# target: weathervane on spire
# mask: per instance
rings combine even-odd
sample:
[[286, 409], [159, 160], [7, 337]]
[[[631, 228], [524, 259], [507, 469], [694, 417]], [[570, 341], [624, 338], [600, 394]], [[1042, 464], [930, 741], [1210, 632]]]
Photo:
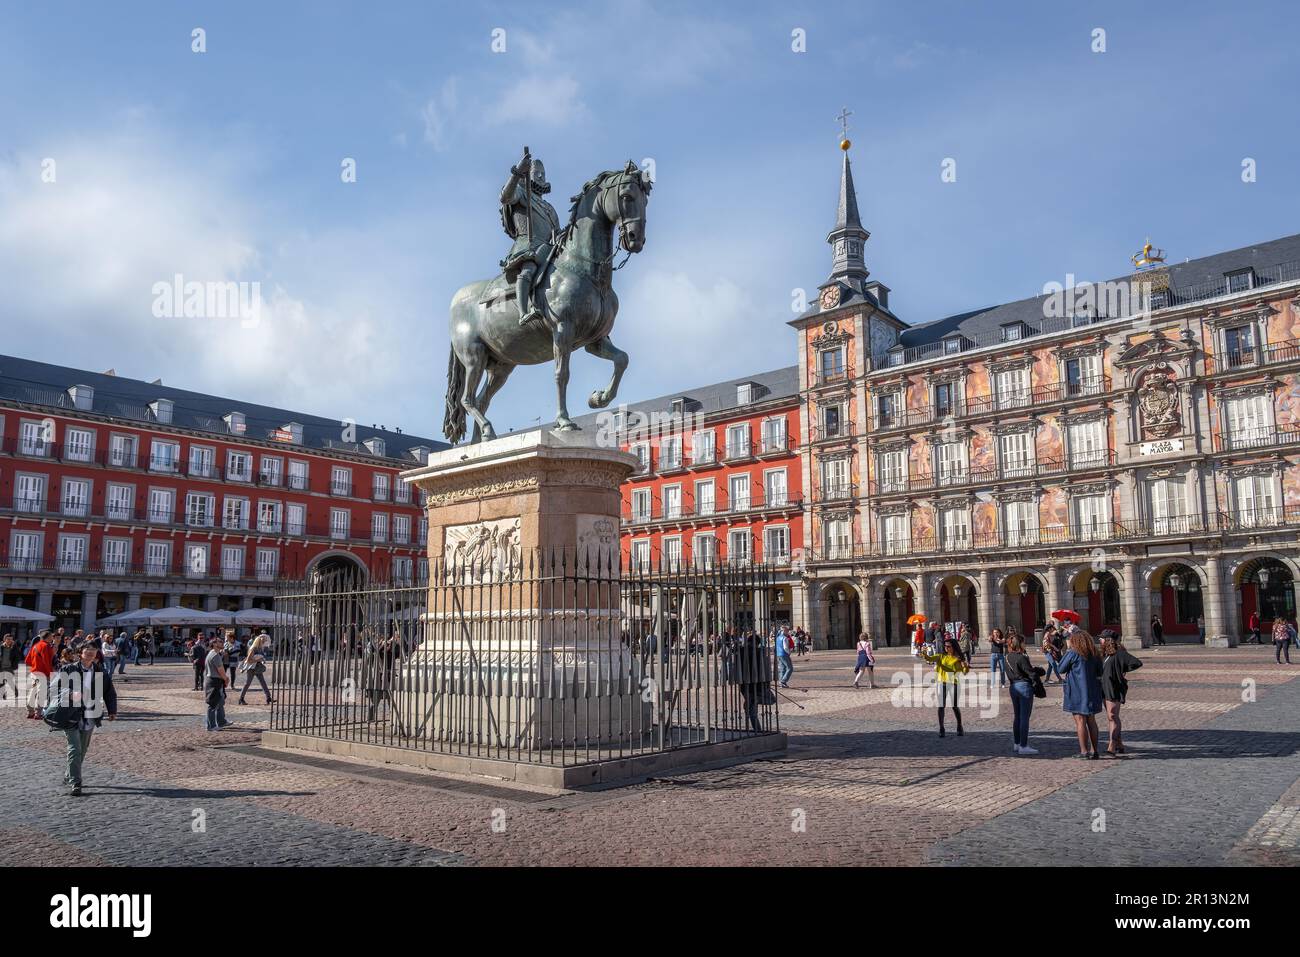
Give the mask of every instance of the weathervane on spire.
[[841, 112], [837, 117], [841, 127], [841, 137], [840, 148], [846, 151], [850, 148], [851, 142], [848, 137], [848, 117], [852, 115], [852, 111], [843, 108]]

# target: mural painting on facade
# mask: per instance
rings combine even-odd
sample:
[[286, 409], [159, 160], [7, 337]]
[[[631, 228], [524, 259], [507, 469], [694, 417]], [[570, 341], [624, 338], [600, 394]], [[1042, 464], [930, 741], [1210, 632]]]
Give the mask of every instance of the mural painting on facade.
[[1046, 421], [1038, 428], [1037, 443], [1037, 453], [1040, 462], [1058, 462], [1064, 459], [1064, 446], [1061, 431], [1058, 425], [1050, 421]]
[[1279, 427], [1294, 425], [1300, 423], [1300, 384], [1295, 374], [1278, 376], [1281, 384], [1280, 392], [1276, 412], [1276, 422]]
[[1291, 299], [1273, 300], [1269, 303], [1270, 313], [1267, 322], [1268, 343], [1276, 344], [1300, 339], [1300, 305], [1295, 305]]
[[1042, 514], [1046, 524], [1051, 525], [1064, 526], [1069, 525], [1069, 500], [1065, 489], [1057, 487], [1045, 491], [1042, 497]]
[[971, 438], [971, 456], [970, 467], [973, 472], [993, 469], [996, 464], [995, 438], [986, 432], [978, 431]]
[[997, 507], [994, 501], [978, 501], [973, 508], [973, 515], [974, 533], [977, 541], [991, 541], [996, 532], [996, 523]]

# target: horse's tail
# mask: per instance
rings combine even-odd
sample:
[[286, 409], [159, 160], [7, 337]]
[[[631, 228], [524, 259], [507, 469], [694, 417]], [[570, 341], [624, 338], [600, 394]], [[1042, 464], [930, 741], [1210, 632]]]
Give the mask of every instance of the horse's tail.
[[444, 435], [452, 444], [456, 444], [464, 437], [466, 429], [466, 413], [460, 399], [465, 380], [465, 371], [453, 347], [449, 351], [448, 385], [443, 430]]

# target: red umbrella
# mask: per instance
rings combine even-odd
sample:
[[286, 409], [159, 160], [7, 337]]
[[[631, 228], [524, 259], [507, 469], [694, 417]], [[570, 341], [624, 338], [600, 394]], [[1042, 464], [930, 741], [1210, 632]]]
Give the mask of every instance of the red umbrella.
[[1060, 609], [1052, 613], [1052, 617], [1060, 621], [1069, 621], [1074, 624], [1078, 624], [1081, 619], [1079, 614], [1073, 610], [1065, 609]]

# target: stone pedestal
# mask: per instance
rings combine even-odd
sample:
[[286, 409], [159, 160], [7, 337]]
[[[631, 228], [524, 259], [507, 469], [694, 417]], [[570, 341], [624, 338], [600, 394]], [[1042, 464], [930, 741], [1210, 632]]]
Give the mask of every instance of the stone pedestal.
[[638, 462], [630, 453], [594, 446], [591, 433], [534, 431], [432, 453], [426, 466], [405, 472], [401, 479], [425, 492], [428, 521], [429, 591], [421, 644], [407, 662], [393, 711], [396, 732], [487, 747], [530, 750], [636, 745], [652, 723], [639, 686], [638, 664], [622, 641], [619, 572], [620, 486]]

